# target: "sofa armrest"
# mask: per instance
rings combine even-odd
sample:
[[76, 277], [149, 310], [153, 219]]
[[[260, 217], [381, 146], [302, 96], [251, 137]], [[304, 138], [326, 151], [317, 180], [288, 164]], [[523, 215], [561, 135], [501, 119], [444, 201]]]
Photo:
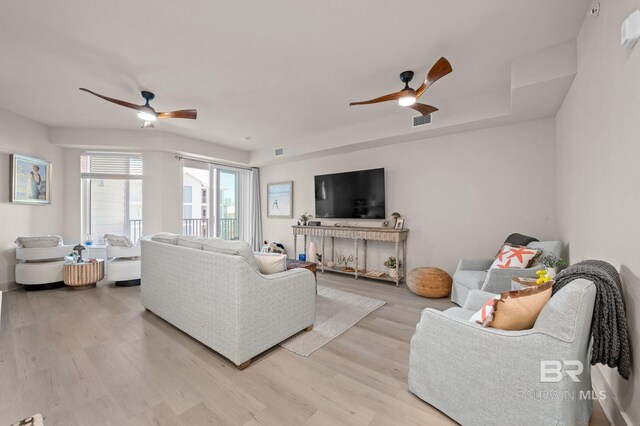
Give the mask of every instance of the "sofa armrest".
[[476, 311], [480, 310], [482, 307], [489, 299], [493, 298], [496, 294], [480, 290], [471, 290], [468, 295], [465, 303], [463, 309], [467, 310]]
[[460, 259], [458, 265], [457, 270], [465, 270], [484, 271], [488, 270], [491, 265], [495, 259]]
[[533, 278], [537, 277], [536, 270], [539, 268], [533, 267], [532, 268], [520, 269], [513, 268], [503, 269], [496, 268], [494, 269], [490, 269], [481, 290], [493, 293], [499, 293], [511, 290], [511, 282], [513, 278], [520, 277], [526, 277]]

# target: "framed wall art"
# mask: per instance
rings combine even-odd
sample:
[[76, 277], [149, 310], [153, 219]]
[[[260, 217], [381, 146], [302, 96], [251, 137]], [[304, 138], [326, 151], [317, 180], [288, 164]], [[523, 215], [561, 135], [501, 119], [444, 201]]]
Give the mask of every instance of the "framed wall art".
[[293, 218], [293, 181], [286, 181], [288, 182], [267, 183], [267, 216], [270, 218]]
[[10, 201], [14, 203], [38, 205], [44, 205], [51, 204], [51, 191], [52, 163], [45, 160], [40, 159], [17, 154], [11, 154], [11, 184]]

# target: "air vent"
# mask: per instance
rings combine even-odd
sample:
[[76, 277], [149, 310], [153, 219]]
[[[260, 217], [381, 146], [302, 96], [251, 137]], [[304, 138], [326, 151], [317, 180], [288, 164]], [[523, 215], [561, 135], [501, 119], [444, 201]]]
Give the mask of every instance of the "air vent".
[[430, 124], [432, 123], [432, 116], [433, 115], [429, 114], [425, 116], [420, 115], [418, 116], [414, 116], [412, 122], [412, 127], [414, 128]]
[[276, 148], [274, 151], [274, 156], [276, 157], [285, 155], [284, 154], [284, 148]]

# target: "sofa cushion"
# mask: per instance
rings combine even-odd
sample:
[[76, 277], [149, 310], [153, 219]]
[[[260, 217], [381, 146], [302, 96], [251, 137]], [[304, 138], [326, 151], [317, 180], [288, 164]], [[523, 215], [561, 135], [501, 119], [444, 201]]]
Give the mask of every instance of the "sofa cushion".
[[109, 246], [120, 247], [132, 247], [133, 244], [126, 235], [104, 234], [104, 238]]
[[454, 282], [463, 286], [470, 289], [480, 289], [482, 286], [487, 276], [487, 271], [460, 270], [455, 273], [453, 279]]
[[562, 243], [559, 241], [535, 241], [537, 242], [532, 242], [527, 245], [527, 248], [535, 249], [540, 251], [541, 255], [535, 258], [531, 266], [538, 265], [538, 260], [541, 256], [554, 255], [556, 258], [561, 256]]
[[259, 270], [255, 257], [250, 245], [246, 241], [226, 240], [218, 238], [212, 238], [203, 240], [202, 247], [206, 251], [210, 251], [222, 254], [240, 256], [244, 258], [251, 266], [257, 270]]
[[472, 316], [474, 313], [473, 311], [465, 309], [458, 307], [453, 307], [455, 308], [450, 308], [446, 310], [443, 312], [446, 316], [457, 319], [464, 320], [469, 320]]
[[286, 262], [287, 256], [283, 254], [273, 253], [254, 253], [255, 259], [259, 269], [262, 274], [272, 274], [281, 272], [286, 271]]
[[135, 258], [141, 256], [141, 246], [139, 245], [129, 247], [113, 246], [107, 246], [107, 258]]
[[201, 250], [203, 249], [203, 242], [210, 240], [202, 237], [192, 236], [179, 236], [177, 239], [177, 245], [184, 247]]
[[161, 232], [152, 236], [151, 239], [152, 241], [164, 243], [168, 244], [177, 245], [178, 243], [178, 238], [182, 235], [176, 234], [174, 234], [166, 232]]
[[61, 237], [56, 235], [47, 235], [45, 236], [23, 237], [18, 237], [14, 242], [18, 247], [23, 248], [46, 248], [62, 246], [63, 242]]
[[70, 255], [73, 251], [73, 245], [68, 245], [64, 246], [35, 248], [16, 248], [16, 259], [20, 261], [31, 262], [38, 262], [62, 260], [66, 256]]

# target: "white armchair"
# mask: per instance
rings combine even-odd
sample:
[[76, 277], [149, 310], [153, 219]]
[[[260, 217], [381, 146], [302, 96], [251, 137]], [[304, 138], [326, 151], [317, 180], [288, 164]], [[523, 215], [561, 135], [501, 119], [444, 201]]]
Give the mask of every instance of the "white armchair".
[[[495, 259], [461, 259], [455, 272], [453, 278], [451, 301], [460, 306], [463, 306], [469, 293], [473, 290], [481, 290], [497, 294], [498, 293], [511, 290], [511, 282], [514, 277], [536, 277], [535, 271], [541, 267], [538, 265], [524, 269], [489, 269], [494, 260]], [[541, 250], [543, 255], [553, 255], [560, 258], [562, 245], [560, 241], [538, 241], [527, 244], [527, 247]]]
[[[437, 408], [459, 423], [466, 425], [570, 425], [587, 424], [593, 412], [593, 401], [591, 397], [591, 382], [588, 356], [590, 341], [590, 329], [596, 292], [593, 282], [580, 279], [570, 283], [555, 294], [544, 307], [532, 329], [520, 331], [507, 331], [483, 327], [468, 320], [493, 294], [476, 290], [471, 291], [464, 308], [452, 308], [442, 312], [431, 309], [425, 309], [411, 342], [410, 353], [409, 388], [415, 395]], [[578, 372], [578, 364], [567, 365], [559, 381], [545, 382], [541, 381], [541, 360], [558, 363], [579, 361], [584, 369], [577, 375], [578, 381], [573, 381], [567, 372]]]
[[[43, 237], [19, 237], [16, 241], [17, 246], [16, 253], [15, 280], [17, 284], [23, 285], [26, 290], [43, 290], [64, 286], [64, 257], [72, 253], [74, 245], [62, 245], [62, 238], [55, 236], [45, 236]], [[43, 241], [48, 239], [48, 243], [41, 243], [39, 247], [25, 247], [20, 240], [30, 241], [39, 240]]]
[[116, 286], [123, 287], [135, 286], [140, 285], [141, 271], [141, 250], [140, 243], [130, 247], [122, 246], [114, 246], [107, 243], [107, 274], [106, 278], [111, 281], [114, 281]]

